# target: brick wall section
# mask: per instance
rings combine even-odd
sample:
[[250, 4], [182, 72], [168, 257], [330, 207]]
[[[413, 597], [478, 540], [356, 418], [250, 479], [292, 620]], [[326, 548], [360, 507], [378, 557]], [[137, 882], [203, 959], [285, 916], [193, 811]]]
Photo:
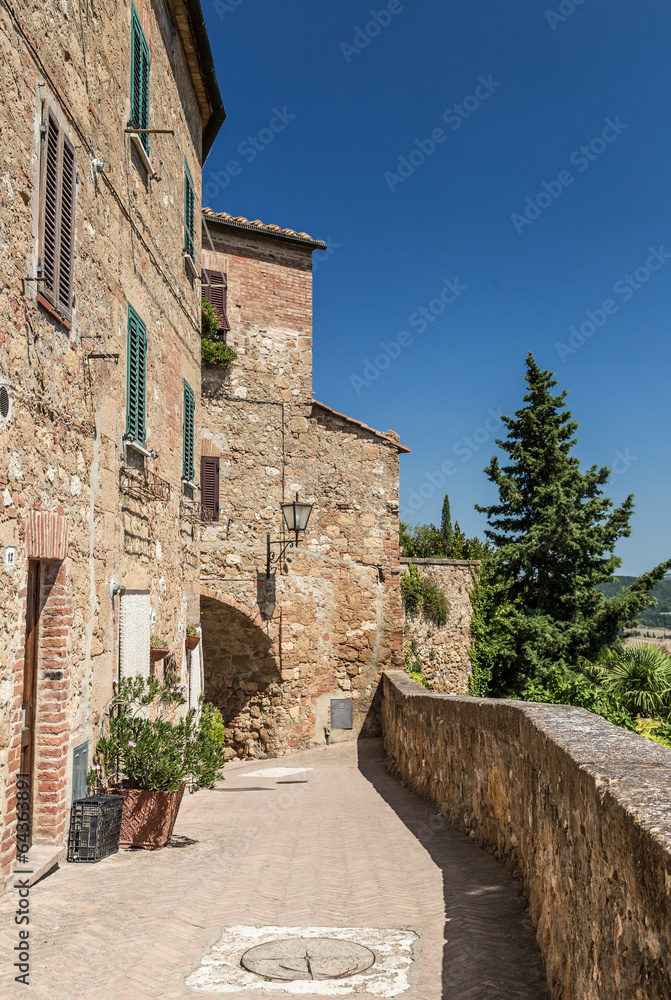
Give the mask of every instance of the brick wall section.
[[28, 559], [40, 559], [61, 561], [66, 558], [68, 545], [68, 523], [62, 507], [56, 512], [42, 511], [38, 506], [28, 511], [26, 523], [26, 554]]
[[69, 740], [68, 705], [70, 690], [70, 669], [68, 661], [68, 635], [74, 619], [72, 595], [68, 585], [65, 563], [44, 563], [41, 575], [38, 675], [37, 726], [35, 745], [33, 835], [36, 840], [60, 843], [66, 826], [67, 777], [66, 770]]
[[552, 1000], [666, 1000], [671, 994], [671, 819], [668, 808], [671, 783], [671, 751], [578, 708], [443, 696], [428, 693], [402, 673], [390, 672], [383, 679], [383, 731], [389, 770], [438, 807], [453, 825], [467, 833], [521, 878], [545, 961]]
[[472, 646], [471, 626], [473, 611], [469, 595], [478, 573], [479, 563], [457, 560], [423, 559], [410, 559], [403, 557], [401, 561], [402, 572], [406, 573], [408, 564], [412, 563], [423, 577], [428, 577], [443, 589], [450, 608], [447, 624], [439, 627], [420, 612], [412, 615], [405, 613], [404, 642], [412, 660], [418, 660], [422, 665], [422, 671], [436, 693], [467, 694], [472, 668], [469, 652]]
[[203, 261], [205, 267], [224, 272], [228, 277], [228, 317], [232, 327], [228, 340], [239, 356], [229, 378], [229, 392], [235, 399], [251, 396], [255, 399], [289, 403], [312, 399], [312, 283], [311, 250], [242, 230], [234, 230], [204, 218]]

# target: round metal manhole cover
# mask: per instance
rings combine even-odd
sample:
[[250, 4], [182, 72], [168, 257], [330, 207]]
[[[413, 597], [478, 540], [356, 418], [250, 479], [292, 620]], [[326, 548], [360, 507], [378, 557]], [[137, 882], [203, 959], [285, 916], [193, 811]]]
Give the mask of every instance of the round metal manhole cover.
[[343, 979], [365, 972], [375, 964], [375, 954], [369, 949], [355, 942], [326, 938], [294, 938], [269, 942], [253, 947], [244, 953], [240, 962], [245, 969], [266, 979], [286, 981]]

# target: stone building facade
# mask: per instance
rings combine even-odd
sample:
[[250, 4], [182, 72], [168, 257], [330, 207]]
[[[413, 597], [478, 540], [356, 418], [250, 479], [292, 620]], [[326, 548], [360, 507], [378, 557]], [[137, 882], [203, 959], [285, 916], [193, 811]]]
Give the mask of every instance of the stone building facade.
[[[1, 881], [6, 884], [16, 847], [16, 773], [27, 766], [32, 776], [31, 820], [33, 841], [57, 852], [65, 836], [76, 765], [80, 783], [97, 724], [124, 658], [123, 635], [141, 635], [132, 663], [149, 671], [149, 629], [169, 643], [172, 666], [186, 677], [185, 626], [199, 621], [199, 549], [184, 449], [187, 401], [196, 440], [200, 440], [200, 230], [188, 216], [200, 210], [201, 167], [224, 116], [198, 0], [99, 0], [84, 18], [68, 3], [0, 5], [0, 83], [4, 115], [0, 120], [0, 493], [0, 773]], [[119, 628], [124, 607], [126, 630]]]
[[471, 626], [473, 615], [470, 593], [477, 579], [480, 563], [475, 561], [411, 558], [401, 557], [402, 574], [411, 562], [422, 576], [431, 579], [444, 591], [448, 604], [448, 619], [444, 625], [437, 625], [421, 612], [411, 615], [406, 612], [404, 619], [404, 642], [406, 658], [421, 665], [421, 672], [437, 694], [468, 694], [468, 684], [472, 671], [470, 656], [472, 641]]
[[[207, 366], [202, 375], [202, 454], [219, 460], [219, 520], [204, 528], [201, 547], [201, 615], [206, 697], [220, 706], [226, 720], [230, 755], [275, 756], [315, 744], [352, 737], [376, 724], [372, 704], [382, 669], [402, 663], [402, 621], [398, 527], [399, 454], [406, 451], [392, 432], [381, 433], [316, 401], [312, 393], [312, 253], [325, 246], [307, 235], [204, 210], [203, 263], [208, 272], [227, 276], [227, 340], [239, 356], [228, 374]], [[280, 505], [296, 496], [314, 505], [306, 533], [267, 570], [267, 535], [274, 542], [292, 537], [284, 531]], [[352, 710], [351, 730], [329, 714], [333, 698]], [[273, 560], [281, 546], [273, 544]]]

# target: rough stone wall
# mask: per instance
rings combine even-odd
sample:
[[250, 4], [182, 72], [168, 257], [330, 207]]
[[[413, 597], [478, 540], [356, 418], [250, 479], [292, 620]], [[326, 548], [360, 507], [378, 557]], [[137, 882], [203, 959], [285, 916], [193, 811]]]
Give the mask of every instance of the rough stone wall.
[[666, 1000], [671, 994], [671, 818], [668, 807], [671, 788], [671, 751], [637, 735], [631, 734], [580, 708], [437, 695], [429, 693], [398, 671], [384, 674], [382, 714], [388, 768], [412, 788], [437, 805], [453, 825], [464, 831], [521, 877], [544, 958], [552, 1000]]
[[[220, 522], [204, 528], [201, 553], [202, 611], [204, 629], [205, 693], [217, 698], [227, 720], [230, 752], [252, 756], [278, 755], [330, 739], [353, 738], [363, 727], [376, 725], [371, 706], [382, 668], [402, 662], [400, 575], [398, 540], [398, 450], [394, 442], [313, 402], [311, 394], [311, 291], [310, 250], [251, 234], [230, 233], [209, 220], [207, 228], [215, 246], [228, 247], [228, 254], [205, 253], [206, 266], [228, 274], [229, 342], [240, 355], [229, 376], [204, 368], [202, 452], [221, 456]], [[306, 534], [266, 576], [266, 537], [284, 539], [280, 504], [296, 494], [315, 504]], [[354, 730], [330, 731], [329, 701], [336, 696], [354, 699]], [[259, 633], [254, 640], [247, 623]]]
[[443, 626], [438, 626], [421, 612], [411, 615], [404, 610], [404, 642], [406, 653], [412, 661], [419, 661], [422, 666], [422, 672], [436, 693], [467, 694], [472, 668], [469, 653], [472, 646], [471, 626], [473, 611], [469, 595], [474, 583], [479, 563], [458, 560], [418, 559], [401, 558], [402, 573], [406, 573], [408, 564], [412, 563], [423, 577], [428, 577], [444, 590], [449, 606], [448, 622]]
[[[19, 765], [28, 547], [26, 529], [30, 510], [60, 511], [69, 528], [66, 560], [43, 564], [68, 591], [59, 615], [44, 619], [38, 669], [38, 738], [53, 749], [36, 754], [34, 834], [39, 839], [60, 839], [69, 805], [73, 747], [88, 740], [92, 751], [100, 712], [110, 696], [117, 663], [117, 620], [108, 595], [111, 577], [127, 588], [151, 590], [157, 632], [169, 641], [182, 670], [184, 625], [198, 620], [198, 539], [191, 524], [180, 517], [184, 377], [197, 393], [197, 434], [200, 427], [200, 286], [189, 277], [182, 254], [184, 159], [188, 161], [200, 201], [200, 113], [182, 47], [164, 3], [138, 0], [135, 5], [149, 42], [151, 58], [150, 109], [152, 127], [174, 128], [176, 134], [150, 137], [150, 157], [162, 179], [150, 179], [124, 131], [130, 118], [130, 2], [100, 1], [82, 18], [73, 4], [15, 4], [17, 22], [0, 6], [0, 88], [4, 112], [0, 123], [0, 380], [11, 392], [11, 412], [0, 424], [0, 819], [4, 831], [0, 883], [7, 880], [13, 857], [15, 830], [14, 776]], [[66, 322], [40, 301], [39, 283], [24, 278], [37, 275], [42, 103], [46, 100], [74, 146], [77, 160], [72, 319]], [[147, 325], [147, 448], [158, 457], [142, 457], [125, 446], [127, 303], [131, 303]], [[138, 499], [119, 490], [120, 466], [132, 460], [171, 483], [171, 499], [165, 503]], [[94, 181], [87, 149], [110, 165], [109, 173]], [[51, 677], [46, 648], [58, 645], [59, 677]], [[58, 689], [58, 717], [51, 717], [49, 688]], [[55, 556], [39, 549], [31, 556], [44, 561]], [[91, 359], [90, 354], [118, 355], [118, 359]], [[8, 549], [15, 549], [15, 561], [5, 566]]]

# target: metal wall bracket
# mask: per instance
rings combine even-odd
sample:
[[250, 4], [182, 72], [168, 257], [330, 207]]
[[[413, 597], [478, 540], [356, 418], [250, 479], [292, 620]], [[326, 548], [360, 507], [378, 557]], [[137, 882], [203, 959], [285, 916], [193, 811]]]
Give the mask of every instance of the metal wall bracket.
[[[296, 535], [296, 541], [292, 540], [284, 541], [271, 541], [269, 533], [267, 536], [267, 560], [266, 575], [269, 580], [271, 572], [271, 564], [279, 562], [289, 547], [297, 547], [298, 539], [298, 535]], [[276, 556], [272, 556], [271, 547], [275, 545], [281, 546], [280, 550]]]
[[116, 364], [118, 364], [119, 358], [119, 353], [91, 353], [86, 356], [88, 361], [95, 359], [100, 359], [110, 361], [112, 361]]

